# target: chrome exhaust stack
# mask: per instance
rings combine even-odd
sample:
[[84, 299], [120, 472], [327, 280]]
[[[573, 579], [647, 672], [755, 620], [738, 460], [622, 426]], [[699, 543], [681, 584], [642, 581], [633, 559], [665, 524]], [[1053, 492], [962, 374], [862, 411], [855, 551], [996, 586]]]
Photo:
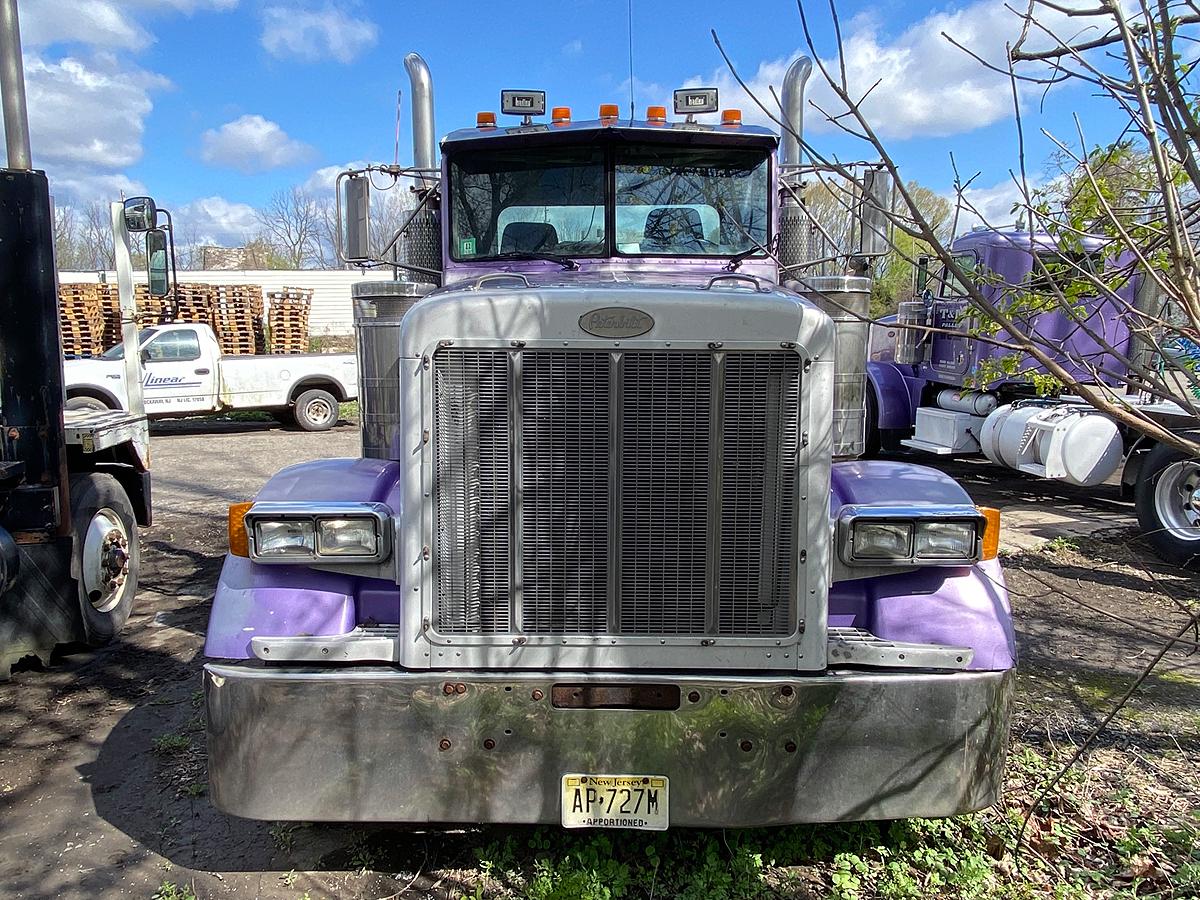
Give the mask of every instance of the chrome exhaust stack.
[[432, 77], [428, 66], [422, 57], [415, 51], [405, 55], [404, 64], [410, 80], [413, 141], [413, 152], [414, 168], [432, 171], [437, 169], [437, 151], [435, 133]]

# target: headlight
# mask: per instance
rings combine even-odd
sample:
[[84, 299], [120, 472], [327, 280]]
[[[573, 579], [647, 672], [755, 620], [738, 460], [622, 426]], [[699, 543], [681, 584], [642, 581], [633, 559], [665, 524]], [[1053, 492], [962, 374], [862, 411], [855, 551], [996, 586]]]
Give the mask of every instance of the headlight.
[[315, 527], [313, 521], [297, 520], [272, 521], [267, 520], [255, 522], [255, 548], [259, 556], [278, 557], [288, 556], [306, 558], [313, 556], [315, 552]]
[[982, 541], [988, 522], [980, 511], [970, 506], [946, 506], [892, 507], [864, 505], [843, 507], [838, 519], [838, 542], [840, 558], [848, 566], [870, 567], [887, 566], [959, 566], [973, 564], [982, 558]]
[[244, 514], [244, 527], [250, 538], [248, 552], [251, 558], [260, 563], [318, 563], [324, 561], [344, 563], [383, 562], [390, 555], [391, 513], [385, 505], [374, 503], [331, 504], [263, 501], [254, 503]]
[[915, 556], [921, 558], [973, 561], [976, 554], [976, 544], [977, 526], [975, 522], [965, 521], [934, 521], [930, 522], [917, 523], [916, 533]]
[[377, 522], [372, 518], [339, 518], [335, 519], [318, 519], [317, 524], [317, 544], [319, 554], [338, 556], [363, 556], [374, 557], [379, 551], [379, 538]]
[[908, 523], [874, 522], [867, 519], [855, 523], [852, 534], [852, 556], [857, 559], [908, 559], [912, 554], [913, 525]]

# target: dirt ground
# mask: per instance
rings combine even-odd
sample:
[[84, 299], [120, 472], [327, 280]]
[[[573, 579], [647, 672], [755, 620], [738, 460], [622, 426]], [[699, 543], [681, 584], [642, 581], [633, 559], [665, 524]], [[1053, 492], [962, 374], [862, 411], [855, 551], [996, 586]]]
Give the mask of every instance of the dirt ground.
[[[257, 423], [172, 423], [157, 427], [153, 439], [156, 524], [145, 532], [144, 571], [138, 602], [122, 640], [108, 649], [62, 654], [47, 669], [30, 668], [0, 687], [0, 898], [186, 897], [185, 888], [198, 897], [451, 896], [474, 893], [462, 872], [474, 864], [475, 847], [498, 832], [281, 825], [228, 818], [212, 809], [206, 796], [200, 681], [202, 635], [224, 545], [226, 505], [251, 496], [272, 473], [285, 464], [315, 457], [357, 454], [357, 427], [344, 424], [328, 434], [310, 435]], [[1013, 551], [1050, 539], [1049, 549], [1010, 553], [1006, 563], [1023, 654], [1015, 735], [1030, 746], [1074, 744], [1133, 680], [1167, 634], [1177, 631], [1200, 592], [1200, 581], [1154, 563], [1135, 539], [1130, 509], [1109, 485], [1090, 491], [1037, 482], [968, 463], [953, 466], [977, 501], [1002, 507], [1009, 516], [1006, 548]], [[1168, 653], [1160, 669], [1106, 735], [1101, 745], [1145, 762], [1145, 776], [1167, 785], [1190, 769], [1194, 779], [1171, 795], [1198, 809], [1194, 773], [1200, 750], [1200, 655], [1183, 646]], [[1096, 607], [1126, 618], [1129, 625], [1105, 617]]]

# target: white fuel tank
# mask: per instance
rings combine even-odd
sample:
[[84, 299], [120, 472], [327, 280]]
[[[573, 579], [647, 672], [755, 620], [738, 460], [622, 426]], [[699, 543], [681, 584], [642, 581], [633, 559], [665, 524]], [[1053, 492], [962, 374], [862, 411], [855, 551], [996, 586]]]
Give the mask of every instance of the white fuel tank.
[[963, 391], [953, 388], [947, 388], [940, 391], [936, 397], [936, 402], [939, 408], [979, 416], [986, 416], [997, 409], [998, 401], [995, 394], [976, 391]]
[[988, 415], [981, 429], [980, 442], [983, 453], [993, 463], [1045, 478], [1064, 481], [1079, 486], [1094, 486], [1107, 480], [1116, 470], [1124, 456], [1123, 442], [1117, 425], [1103, 414], [1086, 405], [1064, 403], [1052, 406], [1032, 405], [1022, 406], [1004, 405]]

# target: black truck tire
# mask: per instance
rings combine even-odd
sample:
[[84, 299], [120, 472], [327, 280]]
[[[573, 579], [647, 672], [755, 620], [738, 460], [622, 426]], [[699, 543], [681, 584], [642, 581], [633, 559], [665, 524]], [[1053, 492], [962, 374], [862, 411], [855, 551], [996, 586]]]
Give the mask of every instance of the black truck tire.
[[1156, 554], [1166, 561], [1185, 568], [1200, 568], [1200, 459], [1189, 458], [1185, 453], [1158, 443], [1147, 454], [1141, 465], [1134, 490], [1135, 506], [1140, 529]]
[[331, 393], [322, 389], [310, 389], [301, 393], [296, 399], [293, 411], [296, 425], [303, 430], [311, 432], [325, 431], [333, 427], [339, 419], [339, 403]]
[[140, 549], [134, 511], [124, 490], [112, 475], [97, 473], [78, 473], [70, 477], [70, 495], [75, 558], [71, 569], [76, 581], [87, 644], [100, 647], [114, 640], [128, 619], [137, 589], [140, 564]]

